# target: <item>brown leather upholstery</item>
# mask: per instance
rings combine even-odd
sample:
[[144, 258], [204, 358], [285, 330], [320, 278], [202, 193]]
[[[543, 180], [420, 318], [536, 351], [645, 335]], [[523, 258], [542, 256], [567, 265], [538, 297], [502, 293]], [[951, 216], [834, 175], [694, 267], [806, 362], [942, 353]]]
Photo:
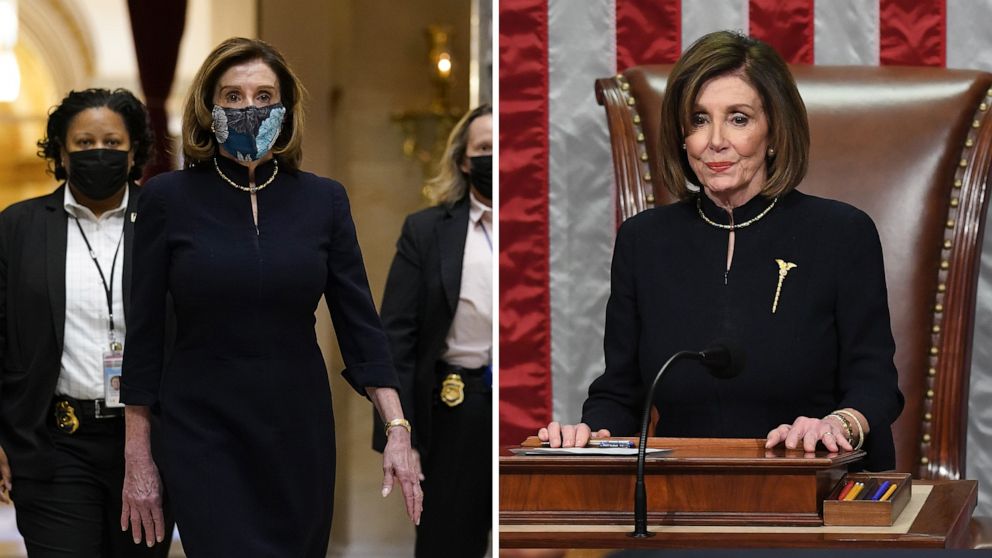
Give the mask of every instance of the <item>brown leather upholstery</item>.
[[[792, 68], [808, 110], [812, 136], [810, 169], [800, 191], [849, 202], [870, 214], [879, 230], [883, 246], [893, 330], [897, 347], [895, 359], [907, 405], [894, 427], [898, 469], [924, 479], [963, 479], [967, 422], [967, 398], [977, 278], [992, 151], [991, 73], [928, 68], [796, 66]], [[628, 69], [622, 76], [596, 81], [597, 100], [606, 107], [617, 183], [619, 221], [653, 205], [672, 201], [663, 186], [650, 180], [651, 175], [658, 176], [656, 153], [661, 100], [670, 66], [645, 66]]]

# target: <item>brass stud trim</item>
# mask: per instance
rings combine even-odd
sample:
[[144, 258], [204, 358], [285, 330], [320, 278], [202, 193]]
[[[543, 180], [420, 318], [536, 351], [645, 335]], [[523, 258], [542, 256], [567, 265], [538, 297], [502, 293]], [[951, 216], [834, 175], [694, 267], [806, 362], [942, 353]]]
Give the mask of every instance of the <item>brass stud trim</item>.
[[640, 158], [641, 161], [648, 161], [648, 157], [647, 153], [641, 153]]
[[930, 367], [928, 370], [928, 375], [931, 376], [936, 376], [937, 371], [935, 367]]
[[924, 456], [925, 457], [922, 457], [920, 461], [922, 465], [927, 465], [929, 462], [928, 458]]
[[619, 81], [623, 81], [624, 79], [624, 78], [623, 74], [617, 74], [615, 77], [615, 79]]
[[943, 305], [938, 303], [938, 304], [935, 305], [934, 310], [934, 311], [938, 313], [942, 313], [943, 311]]
[[924, 434], [922, 438], [924, 443], [929, 443], [931, 439], [931, 436], [928, 434]]
[[636, 104], [636, 101], [634, 97], [627, 97], [626, 101], [627, 105], [632, 106]]
[[939, 354], [939, 350], [936, 346], [932, 346], [929, 351], [930, 355], [935, 356]]
[[[959, 162], [959, 166], [963, 168], [966, 167], [967, 167], [968, 162], [966, 158], [962, 158]], [[633, 103], [628, 103], [631, 104]]]
[[630, 88], [630, 84], [627, 82], [622, 82], [621, 85], [621, 90], [624, 91], [628, 91]]
[[932, 413], [928, 412], [924, 414], [924, 420], [928, 421], [932, 421]]
[[965, 143], [965, 146], [969, 148], [974, 146], [974, 142], [972, 138], [968, 138]]
[[637, 114], [635, 114], [633, 118], [634, 125], [635, 124], [640, 124], [641, 120], [640, 116]]
[[986, 93], [986, 96], [992, 96], [992, 88], [989, 88]]
[[641, 132], [637, 134], [636, 140], [637, 142], [642, 143], [645, 141], [645, 137], [643, 133]]
[[973, 119], [972, 126], [974, 128], [979, 128], [980, 126], [980, 120], [976, 119], [974, 121]]
[[933, 325], [932, 328], [932, 333], [936, 334], [940, 333], [941, 329], [939, 325]]
[[647, 182], [649, 182], [651, 181], [651, 177], [650, 173], [645, 173], [643, 176], [643, 180]]
[[933, 398], [935, 394], [933, 389], [929, 389], [926, 393], [926, 398], [929, 399], [933, 399]]
[[[955, 221], [953, 219], [949, 219], [946, 224], [946, 227], [949, 229], [953, 229], [955, 225]], [[644, 140], [640, 140], [638, 141], [642, 141]]]
[[961, 188], [962, 186], [962, 179], [959, 178], [955, 180], [953, 184], [954, 188]]
[[947, 260], [942, 260], [940, 264], [940, 268], [943, 270], [945, 270], [949, 268], [949, 261]]
[[653, 194], [648, 194], [646, 197], [646, 202], [650, 204], [654, 204], [655, 200], [655, 198]]
[[942, 283], [939, 283], [937, 289], [939, 293], [944, 293], [946, 290], [946, 284]]
[[950, 201], [950, 206], [955, 208], [959, 206], [959, 202], [960, 204], [959, 198], [952, 198]]
[[951, 240], [948, 239], [944, 241], [943, 247], [948, 250], [951, 249], [953, 244]]
[[983, 111], [981, 112], [987, 111], [988, 107], [987, 103], [983, 102], [979, 105], [979, 111]]

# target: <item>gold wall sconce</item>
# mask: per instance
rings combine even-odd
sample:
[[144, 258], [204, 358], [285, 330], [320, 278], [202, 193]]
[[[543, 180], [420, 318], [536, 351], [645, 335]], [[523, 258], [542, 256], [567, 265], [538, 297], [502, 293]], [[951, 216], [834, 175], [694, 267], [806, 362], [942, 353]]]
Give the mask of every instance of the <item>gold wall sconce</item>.
[[[450, 93], [457, 65], [453, 57], [450, 41], [452, 33], [451, 25], [430, 25], [425, 29], [428, 51], [428, 69], [434, 90], [428, 108], [408, 110], [393, 114], [392, 119], [399, 124], [403, 135], [402, 150], [405, 156], [420, 163], [422, 176], [425, 181], [437, 173], [438, 166], [443, 156], [447, 138], [461, 114], [461, 109], [451, 106]], [[423, 194], [428, 197], [425, 183]]]

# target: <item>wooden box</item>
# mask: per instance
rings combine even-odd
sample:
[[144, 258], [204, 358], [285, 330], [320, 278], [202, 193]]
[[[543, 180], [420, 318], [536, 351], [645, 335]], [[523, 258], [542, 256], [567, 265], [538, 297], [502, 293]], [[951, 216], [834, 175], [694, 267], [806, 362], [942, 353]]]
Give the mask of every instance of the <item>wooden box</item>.
[[[859, 473], [848, 475], [841, 480], [823, 503], [823, 525], [842, 526], [890, 526], [894, 523], [911, 498], [912, 488], [911, 475], [904, 473]], [[837, 500], [837, 496], [849, 480], [864, 482], [872, 478], [882, 481], [887, 480], [898, 484], [896, 490], [887, 501], [859, 500]]]

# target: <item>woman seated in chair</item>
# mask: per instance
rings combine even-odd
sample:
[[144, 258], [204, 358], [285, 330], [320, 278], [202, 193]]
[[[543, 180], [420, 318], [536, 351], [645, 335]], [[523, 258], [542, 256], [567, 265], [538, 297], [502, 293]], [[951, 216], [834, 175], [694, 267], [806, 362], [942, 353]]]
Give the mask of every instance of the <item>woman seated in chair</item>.
[[679, 361], [665, 373], [653, 402], [659, 413], [657, 436], [766, 438], [766, 445], [814, 451], [818, 443], [831, 452], [864, 448], [868, 454], [863, 468], [875, 471], [894, 468], [895, 456], [891, 427], [903, 408], [903, 396], [898, 388], [881, 247], [876, 227], [866, 213], [840, 202], [809, 196], [796, 190], [806, 173], [810, 140], [805, 106], [784, 60], [766, 43], [726, 30], [703, 36], [684, 53], [669, 77], [662, 106], [660, 147], [662, 182], [680, 202], [644, 212], [625, 221], [617, 233], [605, 330], [606, 372], [591, 384], [579, 425], [551, 423], [537, 434], [553, 447], [583, 446], [592, 438], [633, 435], [639, 431], [645, 391], [664, 362], [677, 351], [707, 345], [715, 339], [732, 339], [747, 351], [747, 366], [733, 379], [718, 379], [704, 373], [698, 361]]

